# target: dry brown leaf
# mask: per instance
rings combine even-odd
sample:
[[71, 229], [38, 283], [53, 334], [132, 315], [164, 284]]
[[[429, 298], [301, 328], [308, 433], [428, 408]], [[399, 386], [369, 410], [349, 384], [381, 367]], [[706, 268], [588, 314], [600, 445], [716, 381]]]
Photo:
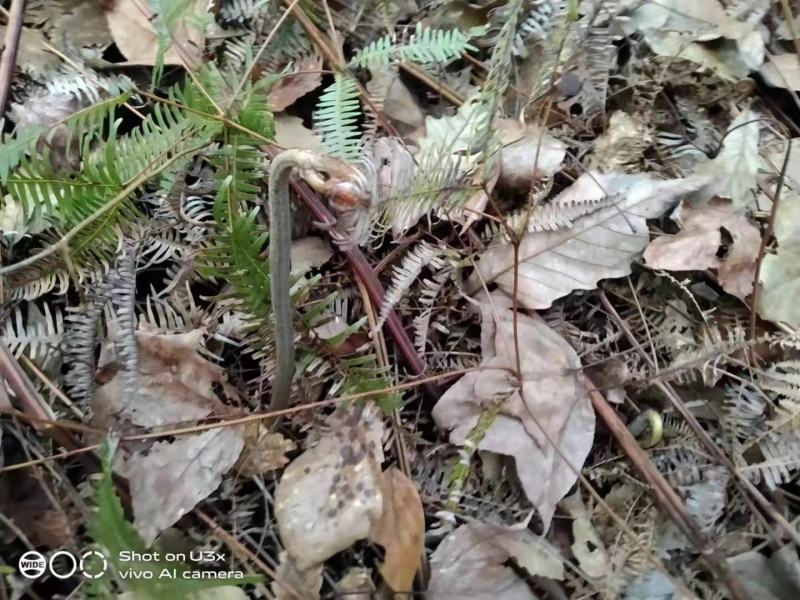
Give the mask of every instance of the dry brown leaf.
[[[141, 65], [155, 65], [159, 46], [159, 37], [152, 23], [154, 16], [148, 0], [116, 0], [111, 10], [106, 12], [106, 18], [110, 32], [117, 47], [129, 63]], [[201, 62], [204, 39], [203, 33], [188, 23], [185, 18], [171, 31], [171, 44], [163, 58], [164, 65], [180, 65], [195, 66]], [[207, 12], [208, 0], [196, 0], [192, 14], [201, 14]]]
[[245, 444], [236, 469], [245, 477], [263, 474], [283, 467], [290, 461], [285, 455], [296, 449], [296, 445], [292, 440], [285, 438], [281, 433], [271, 432], [262, 422], [245, 425]]
[[323, 567], [321, 563], [304, 570], [299, 569], [286, 552], [282, 551], [279, 555], [279, 564], [276, 570], [276, 579], [271, 583], [271, 588], [276, 600], [317, 600], [321, 597], [319, 592], [322, 584], [322, 575]]
[[422, 501], [413, 482], [399, 469], [393, 467], [383, 472], [383, 506], [381, 516], [373, 525], [369, 536], [372, 541], [383, 546], [385, 550], [385, 560], [379, 569], [384, 580], [396, 594], [397, 598], [406, 597], [412, 589], [414, 577], [419, 568], [424, 547], [425, 522]]
[[211, 414], [229, 412], [228, 408], [217, 399], [213, 392], [213, 385], [220, 385], [225, 390], [231, 390], [226, 378], [224, 370], [203, 358], [197, 351], [203, 332], [199, 329], [181, 334], [156, 334], [145, 332], [138, 332], [140, 374], [138, 391], [135, 402], [124, 403], [120, 387], [124, 378], [118, 373], [108, 382], [97, 389], [92, 400], [93, 424], [105, 429], [122, 420], [137, 426], [149, 427], [202, 418]]
[[351, 406], [334, 414], [331, 424], [333, 433], [326, 435], [289, 465], [285, 470], [277, 489], [275, 499], [275, 513], [281, 539], [287, 552], [300, 570], [307, 570], [369, 535], [371, 524], [380, 516], [383, 504], [380, 464], [383, 459], [381, 444], [383, 425], [379, 415], [370, 407]]
[[[645, 250], [644, 257], [647, 264], [655, 269], [674, 270], [703, 270], [709, 268], [718, 269], [718, 279], [724, 290], [744, 300], [752, 291], [756, 259], [760, 247], [761, 237], [759, 230], [745, 215], [734, 212], [732, 202], [717, 197], [701, 207], [682, 202], [670, 217], [681, 225], [681, 231], [675, 235], [662, 235], [651, 242]], [[722, 242], [721, 231], [723, 227], [730, 235], [733, 241], [724, 259], [717, 256]]]
[[[450, 430], [450, 442], [462, 445], [484, 409], [506, 396], [500, 412], [479, 445], [478, 449], [513, 456], [524, 492], [539, 512], [547, 529], [557, 503], [575, 482], [593, 441], [595, 416], [579, 378], [580, 362], [574, 350], [539, 318], [519, 313], [517, 323], [519, 333], [524, 399], [514, 387], [514, 382], [506, 368], [515, 368], [514, 319], [509, 300], [500, 294], [494, 294], [490, 302], [482, 302], [482, 367], [494, 367], [465, 375], [443, 395], [432, 412], [439, 429]], [[558, 454], [552, 443], [556, 444], [569, 465]]]
[[[647, 245], [650, 236], [646, 220], [660, 215], [668, 209], [683, 195], [695, 190], [708, 180], [704, 177], [659, 181], [644, 174], [599, 173], [587, 171], [543, 209], [567, 215], [578, 206], [601, 207], [574, 220], [571, 228], [563, 227], [555, 231], [539, 231], [525, 235], [520, 246], [517, 297], [522, 306], [535, 310], [548, 308], [555, 300], [579, 289], [594, 289], [600, 279], [626, 276], [631, 272], [631, 263]], [[466, 283], [466, 293], [474, 294], [491, 282], [497, 283], [502, 290], [510, 295], [514, 292], [514, 247], [500, 240], [484, 252], [477, 265], [477, 270]]]
[[233, 467], [244, 445], [242, 427], [222, 427], [196, 435], [181, 437], [173, 442], [158, 442], [151, 447], [146, 454], [134, 453], [126, 459], [125, 472], [129, 480], [134, 516], [134, 523], [143, 539], [149, 544], [161, 531], [172, 525], [219, 486], [223, 474]]
[[564, 578], [563, 564], [557, 550], [543, 538], [536, 536], [524, 527], [509, 528], [479, 523], [470, 523], [461, 526], [448, 535], [437, 548], [430, 560], [431, 576], [426, 597], [429, 600], [534, 600], [538, 598], [522, 578], [503, 563], [513, 558], [517, 564], [531, 575], [560, 580]]
[[279, 112], [290, 106], [302, 96], [318, 88], [321, 84], [322, 75], [321, 71], [322, 65], [321, 56], [306, 56], [297, 62], [293, 73], [282, 78], [269, 90], [268, 100], [273, 112]]

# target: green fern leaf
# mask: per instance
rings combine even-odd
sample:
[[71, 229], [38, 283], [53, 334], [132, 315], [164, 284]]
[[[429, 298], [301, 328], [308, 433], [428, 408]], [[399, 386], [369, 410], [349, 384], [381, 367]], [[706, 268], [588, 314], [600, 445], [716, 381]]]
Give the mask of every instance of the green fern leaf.
[[361, 111], [359, 101], [359, 91], [355, 81], [343, 75], [336, 74], [333, 83], [323, 92], [314, 115], [314, 129], [321, 137], [324, 150], [329, 155], [347, 160], [354, 160], [359, 157], [362, 147], [362, 138], [358, 122]]
[[361, 67], [372, 68], [387, 65], [395, 61], [402, 61], [414, 62], [426, 65], [434, 63], [444, 63], [460, 56], [463, 52], [476, 49], [468, 43], [470, 39], [485, 32], [485, 28], [474, 28], [465, 33], [457, 29], [445, 30], [427, 28], [418, 23], [415, 32], [406, 44], [397, 44], [393, 41], [391, 36], [385, 36], [375, 41], [356, 53], [350, 63], [350, 67]]

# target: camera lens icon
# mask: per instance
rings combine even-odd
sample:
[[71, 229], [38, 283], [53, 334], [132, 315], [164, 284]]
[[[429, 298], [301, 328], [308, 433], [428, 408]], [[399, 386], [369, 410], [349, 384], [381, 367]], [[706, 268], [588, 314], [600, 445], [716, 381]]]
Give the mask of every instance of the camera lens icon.
[[108, 563], [106, 557], [100, 552], [93, 549], [82, 554], [80, 560], [80, 569], [85, 578], [92, 579], [97, 579], [104, 575], [108, 567]]
[[45, 572], [47, 564], [45, 557], [41, 553], [34, 551], [28, 551], [21, 556], [18, 563], [18, 568], [23, 577], [30, 579], [35, 579], [39, 577]]

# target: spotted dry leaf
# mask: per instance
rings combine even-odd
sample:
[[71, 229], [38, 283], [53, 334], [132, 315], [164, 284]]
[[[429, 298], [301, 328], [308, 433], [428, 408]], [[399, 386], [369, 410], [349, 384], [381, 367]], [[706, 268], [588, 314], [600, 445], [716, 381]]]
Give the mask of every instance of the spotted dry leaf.
[[380, 517], [383, 506], [381, 463], [383, 459], [381, 444], [383, 425], [379, 414], [365, 407], [351, 406], [334, 413], [329, 422], [331, 433], [325, 435], [287, 467], [276, 491], [275, 512], [281, 539], [287, 551], [299, 570], [307, 570], [369, 535], [372, 523]]

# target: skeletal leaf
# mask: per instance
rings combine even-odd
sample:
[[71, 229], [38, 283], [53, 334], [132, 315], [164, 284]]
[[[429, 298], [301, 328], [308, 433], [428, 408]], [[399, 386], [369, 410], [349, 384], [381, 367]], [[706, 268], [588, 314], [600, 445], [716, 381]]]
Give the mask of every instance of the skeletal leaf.
[[538, 510], [547, 528], [558, 502], [574, 483], [592, 444], [595, 424], [595, 416], [579, 378], [580, 362], [574, 350], [541, 320], [524, 314], [519, 314], [517, 320], [523, 381], [522, 395], [515, 387], [506, 369], [516, 367], [513, 312], [507, 299], [496, 293], [490, 302], [482, 303], [482, 332], [483, 370], [465, 375], [443, 395], [432, 412], [439, 429], [450, 430], [450, 442], [460, 445], [464, 443], [483, 410], [504, 397], [500, 412], [477, 448], [515, 457], [519, 477], [526, 496]]
[[333, 433], [324, 436], [286, 468], [276, 491], [275, 512], [281, 539], [290, 557], [300, 570], [307, 570], [369, 535], [372, 522], [381, 516], [383, 500], [380, 464], [383, 458], [380, 441], [383, 426], [380, 417], [364, 407], [348, 407], [347, 412], [335, 413], [332, 425]]
[[399, 469], [393, 467], [383, 472], [383, 507], [380, 519], [374, 523], [370, 535], [370, 539], [385, 548], [385, 561], [380, 567], [381, 575], [392, 590], [401, 595], [408, 594], [412, 589], [414, 577], [419, 567], [424, 546], [425, 523], [422, 502], [413, 482]]
[[[699, 178], [659, 181], [643, 174], [598, 173], [589, 172], [580, 176], [576, 182], [556, 197], [546, 208], [566, 213], [576, 205], [602, 201], [607, 198], [615, 201], [574, 220], [572, 227], [549, 231], [540, 231], [525, 235], [520, 246], [517, 298], [524, 307], [531, 309], [547, 309], [553, 301], [577, 289], [593, 289], [601, 279], [625, 276], [631, 272], [630, 264], [647, 246], [649, 235], [646, 219], [658, 216], [667, 210], [683, 195], [696, 189], [704, 180]], [[514, 249], [510, 244], [499, 241], [484, 252], [477, 265], [477, 270], [466, 283], [466, 291], [473, 295], [485, 284], [494, 282], [510, 296], [514, 290]]]
[[134, 523], [143, 539], [149, 543], [163, 530], [172, 525], [218, 487], [222, 477], [236, 462], [244, 444], [241, 427], [222, 427], [199, 434], [180, 438], [173, 442], [156, 442], [146, 454], [132, 454], [126, 461], [126, 473], [129, 480], [134, 516]]
[[[668, 270], [701, 270], [711, 268], [718, 269], [719, 282], [725, 290], [743, 300], [749, 295], [752, 289], [756, 258], [760, 247], [761, 237], [759, 230], [744, 214], [734, 212], [732, 204], [726, 200], [715, 198], [705, 205], [695, 206], [684, 202], [672, 213], [672, 218], [681, 224], [681, 231], [675, 235], [663, 235], [652, 241], [644, 251], [644, 257], [647, 264], [654, 268]], [[722, 228], [732, 236], [732, 243], [723, 259], [718, 254], [722, 241]]]
[[431, 558], [431, 576], [426, 598], [433, 600], [469, 599], [474, 600], [537, 600], [536, 596], [524, 580], [505, 564], [511, 557], [530, 575], [559, 580], [564, 579], [564, 568], [558, 551], [543, 538], [538, 537], [523, 527], [513, 528], [490, 525], [475, 522], [462, 525], [447, 536], [436, 549]]
[[323, 64], [320, 56], [309, 56], [299, 60], [295, 66], [294, 73], [280, 79], [269, 91], [268, 100], [273, 111], [278, 112], [282, 111], [304, 95], [316, 89], [321, 85], [322, 75], [321, 70]]

